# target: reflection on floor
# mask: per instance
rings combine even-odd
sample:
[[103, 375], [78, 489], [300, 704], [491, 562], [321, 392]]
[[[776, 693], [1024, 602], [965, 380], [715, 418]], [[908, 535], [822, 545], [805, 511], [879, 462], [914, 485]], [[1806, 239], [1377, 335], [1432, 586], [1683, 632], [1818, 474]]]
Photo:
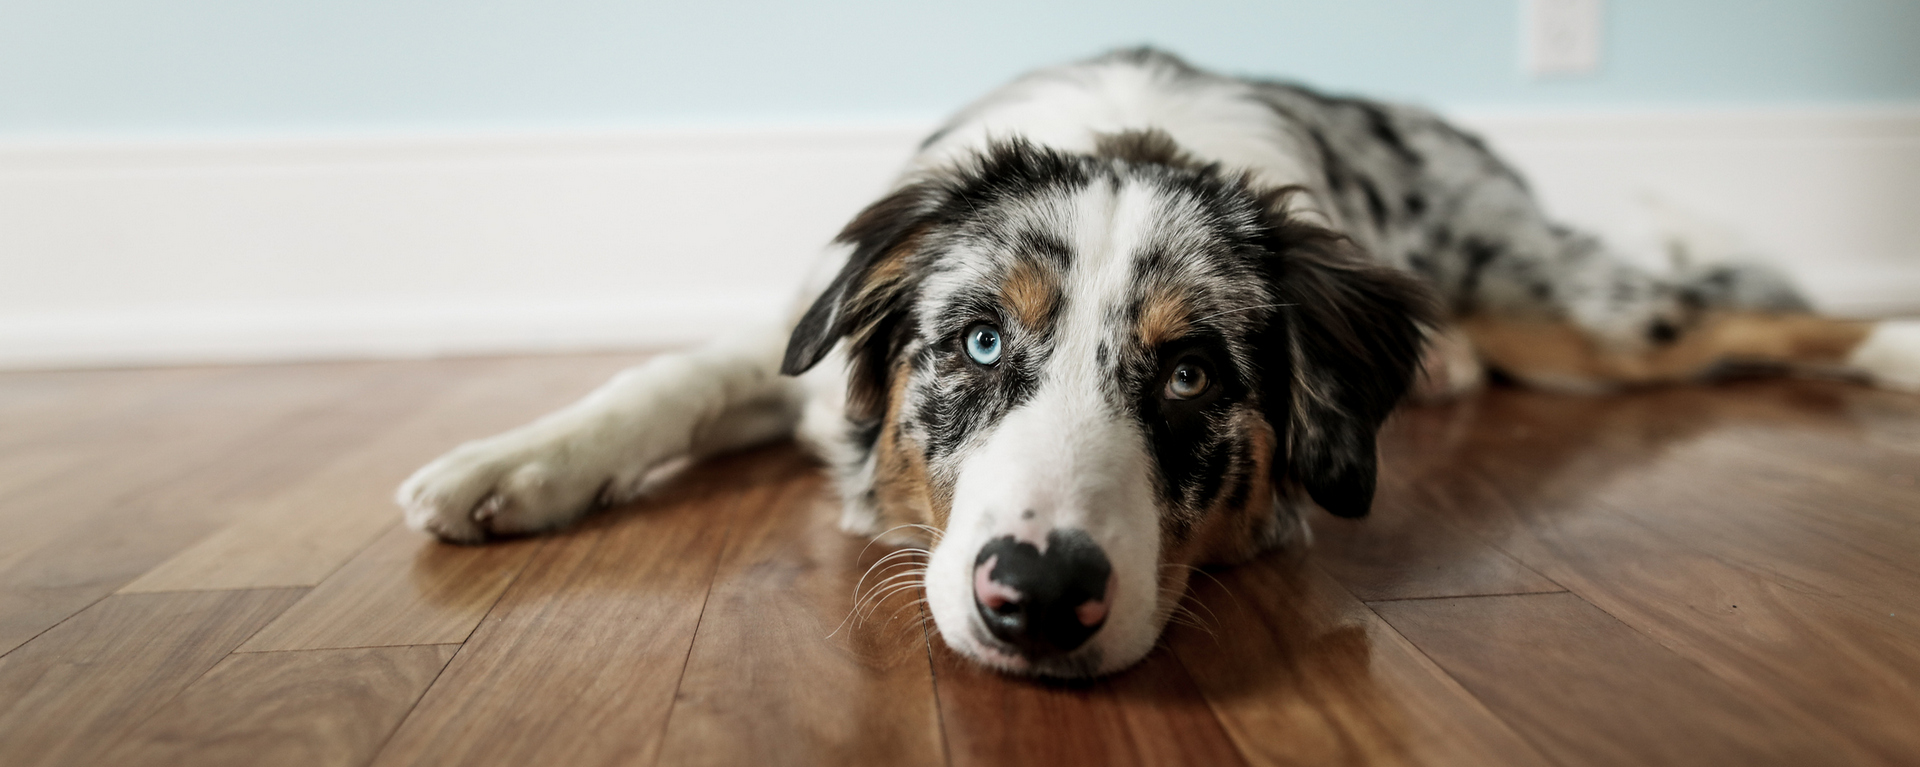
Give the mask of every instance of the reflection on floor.
[[836, 533], [818, 469], [787, 445], [696, 466], [652, 495], [557, 535], [477, 548], [444, 547], [400, 527], [388, 493], [409, 470], [456, 442], [518, 423], [581, 394], [634, 357], [577, 357], [0, 374], [0, 764], [1346, 764], [1881, 764], [1920, 762], [1920, 398], [1820, 381], [1745, 382], [1587, 399], [1510, 390], [1397, 415], [1384, 433], [1382, 489], [1374, 516], [1358, 521], [1317, 517], [1315, 548], [1198, 578], [1186, 618], [1140, 668], [1092, 685], [1041, 685], [975, 670], [928, 636], [912, 594], [898, 594], [849, 620], [855, 580], [886, 552]]

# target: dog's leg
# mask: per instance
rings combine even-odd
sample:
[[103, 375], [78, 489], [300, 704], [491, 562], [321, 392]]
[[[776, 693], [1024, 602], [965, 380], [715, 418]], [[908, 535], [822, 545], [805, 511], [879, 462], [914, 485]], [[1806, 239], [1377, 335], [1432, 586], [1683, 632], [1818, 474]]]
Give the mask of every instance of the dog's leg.
[[788, 436], [800, 416], [802, 391], [799, 383], [778, 373], [787, 337], [783, 329], [771, 328], [717, 342], [689, 352], [665, 354], [625, 371], [578, 402], [519, 429], [464, 444], [422, 468], [400, 486], [397, 497], [409, 525], [451, 541], [468, 542], [559, 527], [572, 522], [595, 505], [628, 498], [648, 471], [679, 456], [702, 457]]
[[[1835, 320], [1815, 314], [1781, 274], [1757, 265], [1722, 265], [1683, 274], [1677, 279], [1659, 278], [1612, 260], [1594, 249], [1582, 255], [1597, 262], [1565, 274], [1550, 295], [1567, 295], [1577, 303], [1554, 311], [1492, 304], [1459, 320], [1478, 355], [1490, 365], [1530, 385], [1563, 390], [1600, 391], [1624, 386], [1697, 380], [1730, 367], [1860, 377], [1886, 388], [1920, 390], [1920, 322]], [[1592, 248], [1588, 240], [1575, 247]]]
[[1920, 322], [1859, 322], [1817, 317], [1783, 274], [1755, 264], [1709, 265], [1662, 277], [1635, 266], [1604, 248], [1598, 239], [1546, 220], [1521, 188], [1497, 178], [1471, 190], [1425, 268], [1480, 360], [1532, 386], [1568, 390], [1599, 391], [1621, 386], [1694, 380], [1731, 366], [1751, 366], [1861, 377], [1891, 389], [1920, 389]]
[[1652, 343], [1639, 348], [1621, 348], [1571, 323], [1480, 316], [1461, 323], [1479, 354], [1493, 366], [1530, 385], [1563, 390], [1602, 391], [1620, 386], [1696, 380], [1728, 367], [1757, 367], [1797, 372], [1860, 377], [1887, 388], [1920, 392], [1920, 321], [1867, 322], [1832, 319], [1806, 313], [1778, 314], [1729, 311], [1709, 312], [1664, 343]]

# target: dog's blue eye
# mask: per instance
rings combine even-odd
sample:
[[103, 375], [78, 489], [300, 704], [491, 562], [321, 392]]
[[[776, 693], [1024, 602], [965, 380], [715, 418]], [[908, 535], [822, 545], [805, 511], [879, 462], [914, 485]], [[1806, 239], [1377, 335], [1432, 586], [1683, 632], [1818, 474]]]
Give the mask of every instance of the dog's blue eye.
[[991, 325], [977, 324], [968, 328], [964, 337], [964, 344], [967, 355], [975, 362], [984, 365], [993, 365], [1001, 357], [1003, 346], [1000, 332]]
[[1210, 383], [1204, 367], [1196, 363], [1184, 361], [1175, 367], [1168, 377], [1162, 393], [1163, 397], [1172, 400], [1189, 400], [1200, 396], [1208, 390]]

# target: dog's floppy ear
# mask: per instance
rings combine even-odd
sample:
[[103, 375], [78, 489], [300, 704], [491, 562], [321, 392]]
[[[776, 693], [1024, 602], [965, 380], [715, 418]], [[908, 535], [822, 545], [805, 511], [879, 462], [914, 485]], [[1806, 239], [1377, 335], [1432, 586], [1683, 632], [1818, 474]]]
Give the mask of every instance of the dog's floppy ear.
[[1276, 485], [1297, 481], [1322, 508], [1343, 518], [1367, 515], [1375, 490], [1377, 469], [1376, 434], [1381, 424], [1409, 388], [1418, 369], [1426, 325], [1432, 325], [1433, 303], [1426, 288], [1407, 275], [1372, 262], [1346, 237], [1314, 225], [1291, 220], [1275, 212], [1262, 267], [1277, 306], [1258, 342], [1263, 369], [1261, 394], [1267, 418], [1284, 441], [1273, 463]]
[[937, 190], [933, 184], [915, 184], [902, 188], [866, 208], [845, 227], [835, 241], [853, 247], [841, 271], [799, 320], [790, 338], [781, 367], [784, 375], [800, 375], [819, 363], [843, 337], [848, 340], [849, 374], [849, 415], [857, 419], [870, 410], [878, 410], [885, 395], [885, 379], [888, 358], [906, 319], [910, 294], [914, 287], [910, 262], [917, 239], [937, 206]]

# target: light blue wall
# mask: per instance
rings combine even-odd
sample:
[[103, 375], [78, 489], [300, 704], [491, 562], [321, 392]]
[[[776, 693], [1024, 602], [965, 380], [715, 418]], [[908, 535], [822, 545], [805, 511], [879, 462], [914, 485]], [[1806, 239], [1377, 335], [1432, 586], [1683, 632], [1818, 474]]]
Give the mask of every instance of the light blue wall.
[[961, 0], [930, 4], [883, 0], [835, 0], [831, 2], [544, 0], [0, 0], [0, 135], [218, 135], [347, 131], [583, 128], [929, 119], [1022, 69], [1126, 44], [1150, 42], [1177, 50], [1198, 63], [1241, 72], [1284, 74], [1337, 88], [1408, 97], [1447, 107], [1619, 106], [1920, 101], [1920, 0], [1610, 0], [1604, 73], [1587, 79], [1529, 83], [1518, 67], [1519, 0], [1390, 0], [1154, 3]]

